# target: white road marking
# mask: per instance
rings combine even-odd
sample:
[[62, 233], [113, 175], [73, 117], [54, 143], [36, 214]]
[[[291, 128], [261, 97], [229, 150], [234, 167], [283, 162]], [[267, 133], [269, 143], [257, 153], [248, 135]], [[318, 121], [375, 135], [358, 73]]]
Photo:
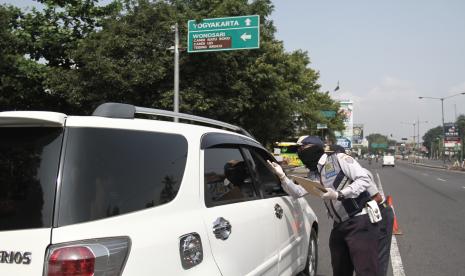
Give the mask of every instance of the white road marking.
[[446, 180], [439, 178], [436, 179], [443, 182], [446, 182]]
[[[394, 235], [392, 236], [391, 245], [391, 249], [390, 254], [391, 262], [392, 266], [393, 276], [405, 276], [405, 272], [404, 271], [401, 257], [400, 252], [397, 245], [397, 241]], [[381, 194], [385, 197], [381, 182], [380, 177], [378, 173], [376, 173], [378, 180], [378, 188]]]
[[426, 173], [422, 173], [422, 175], [427, 176], [428, 176], [430, 175]]
[[394, 276], [405, 276], [405, 275], [402, 262], [400, 253], [397, 245], [397, 241], [395, 236], [393, 234], [391, 242], [391, 249], [390, 253], [392, 266], [392, 271]]

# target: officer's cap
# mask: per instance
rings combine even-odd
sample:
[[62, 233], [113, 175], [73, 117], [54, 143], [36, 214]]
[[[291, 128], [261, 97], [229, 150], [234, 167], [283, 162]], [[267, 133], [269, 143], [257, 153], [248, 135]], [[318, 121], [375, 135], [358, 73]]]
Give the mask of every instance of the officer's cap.
[[302, 136], [298, 139], [297, 144], [302, 145], [308, 145], [312, 144], [313, 145], [317, 145], [323, 147], [324, 147], [324, 143], [323, 142], [320, 138], [321, 137], [316, 136], [312, 136], [308, 135], [309, 136]]

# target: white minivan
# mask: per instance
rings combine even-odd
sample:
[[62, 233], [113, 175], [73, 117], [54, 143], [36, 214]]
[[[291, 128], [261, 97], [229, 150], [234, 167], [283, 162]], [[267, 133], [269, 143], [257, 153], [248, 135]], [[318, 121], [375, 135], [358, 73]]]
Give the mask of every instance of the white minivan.
[[[305, 198], [294, 199], [284, 192], [279, 181], [267, 165], [266, 160], [274, 160], [272, 155], [245, 131], [227, 123], [180, 113], [137, 107], [125, 104], [107, 103], [97, 108], [92, 116], [73, 116], [52, 112], [14, 111], [0, 113], [0, 275], [38, 276], [169, 275], [221, 275], [225, 276], [252, 275], [315, 275], [317, 264], [317, 244], [318, 224], [316, 216]], [[213, 126], [209, 127], [177, 122], [148, 119], [151, 115], [178, 118], [178, 120], [195, 121]], [[140, 112], [145, 118], [135, 118]]]
[[382, 159], [382, 167], [386, 166], [390, 166], [395, 167], [395, 157], [391, 155], [384, 155]]

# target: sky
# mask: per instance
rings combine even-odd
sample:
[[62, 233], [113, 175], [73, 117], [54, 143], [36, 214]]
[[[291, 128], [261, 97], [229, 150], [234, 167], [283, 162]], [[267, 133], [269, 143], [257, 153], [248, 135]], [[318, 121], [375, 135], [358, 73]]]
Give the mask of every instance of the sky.
[[[329, 91], [332, 98], [338, 100], [349, 99], [354, 102], [354, 123], [364, 124], [365, 136], [371, 133], [380, 133], [398, 140], [405, 137], [411, 139], [414, 134], [414, 122], [420, 121], [420, 138], [427, 130], [442, 124], [441, 101], [430, 99], [417, 99], [421, 96], [441, 98], [465, 91], [465, 0], [396, 0], [384, 1], [362, 0], [272, 0], [274, 11], [270, 17], [277, 29], [276, 38], [282, 41], [286, 50], [290, 52], [299, 49], [307, 51], [311, 61], [310, 67], [319, 72], [322, 91]], [[444, 122], [451, 122], [455, 120], [455, 115], [465, 114], [465, 95], [444, 99]], [[0, 3], [10, 3], [22, 8], [36, 3], [30, 0], [0, 0]], [[333, 92], [339, 81], [340, 90]]]
[[[320, 73], [319, 81], [323, 91], [329, 91], [332, 99], [351, 99], [354, 103], [354, 123], [364, 124], [365, 136], [371, 133], [379, 133], [391, 136], [398, 140], [404, 137], [411, 139], [414, 134], [414, 121], [420, 121], [420, 138], [427, 130], [442, 124], [441, 101], [430, 99], [417, 99], [421, 96], [442, 98], [465, 91], [465, 0], [397, 0], [383, 1], [361, 0], [272, 0], [275, 8], [271, 17], [277, 30], [276, 38], [282, 40], [287, 51], [301, 49], [307, 51], [311, 61], [310, 67]], [[455, 121], [455, 114], [465, 114], [465, 95], [444, 99], [444, 114], [445, 122]], [[338, 80], [340, 84], [340, 90], [333, 92]]]

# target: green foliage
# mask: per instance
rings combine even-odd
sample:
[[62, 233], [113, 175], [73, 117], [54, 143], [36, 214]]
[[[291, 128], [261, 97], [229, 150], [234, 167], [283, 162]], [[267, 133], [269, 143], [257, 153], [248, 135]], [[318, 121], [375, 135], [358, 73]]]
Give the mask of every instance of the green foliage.
[[437, 149], [443, 136], [443, 127], [441, 126], [437, 126], [437, 127], [430, 129], [424, 134], [422, 138], [423, 140], [423, 146], [425, 146], [428, 150], [428, 152], [432, 153], [432, 146]]
[[21, 36], [16, 36], [15, 31], [18, 26], [18, 19], [22, 16], [22, 12], [18, 9], [10, 6], [1, 5], [0, 8], [0, 110], [31, 109], [46, 109], [46, 106], [57, 103], [42, 89], [42, 83], [45, 76], [45, 66], [37, 63], [25, 57], [27, 46]]
[[45, 5], [43, 10], [33, 9], [31, 13], [24, 14], [19, 22], [21, 28], [17, 30], [19, 36], [23, 37], [28, 39], [28, 53], [33, 60], [45, 59], [50, 67], [60, 66], [68, 68], [74, 65], [74, 61], [68, 52], [77, 48], [79, 41], [86, 37], [101, 27], [101, 21], [118, 11], [120, 7], [117, 1], [105, 6], [97, 6], [98, 0], [37, 0]]
[[[101, 102], [123, 102], [142, 106], [173, 110], [173, 54], [169, 49], [173, 44], [172, 26], [178, 22], [181, 41], [187, 36], [187, 20], [196, 19], [256, 14], [260, 15], [260, 49], [243, 51], [213, 52], [189, 54], [183, 51], [180, 56], [180, 111], [220, 120], [239, 125], [250, 131], [261, 142], [268, 144], [283, 138], [316, 132], [316, 123], [326, 123], [331, 130], [343, 130], [342, 115], [338, 113], [335, 118], [323, 118], [319, 110], [339, 110], [339, 104], [332, 100], [328, 93], [320, 93], [319, 76], [310, 66], [310, 60], [307, 53], [302, 51], [285, 52], [283, 44], [274, 37], [276, 29], [268, 18], [274, 8], [269, 0], [188, 0], [153, 1], [143, 0], [125, 0], [115, 1], [105, 6], [98, 6], [96, 0], [40, 0], [46, 8], [26, 13], [10, 8], [6, 21], [0, 24], [9, 26], [1, 37], [6, 37], [8, 53], [1, 52], [0, 59], [11, 59], [10, 66], [23, 74], [25, 79], [10, 80], [12, 68], [5, 68], [2, 72], [2, 79], [8, 79], [9, 87], [14, 88], [2, 102], [6, 106], [29, 108], [40, 107], [53, 102], [53, 107], [62, 112], [76, 114], [88, 114]], [[20, 106], [21, 101], [14, 93], [32, 101], [29, 106]], [[181, 42], [181, 47], [186, 47], [185, 42]]]

